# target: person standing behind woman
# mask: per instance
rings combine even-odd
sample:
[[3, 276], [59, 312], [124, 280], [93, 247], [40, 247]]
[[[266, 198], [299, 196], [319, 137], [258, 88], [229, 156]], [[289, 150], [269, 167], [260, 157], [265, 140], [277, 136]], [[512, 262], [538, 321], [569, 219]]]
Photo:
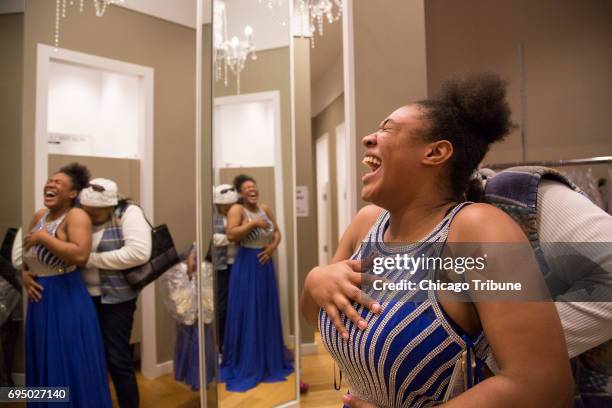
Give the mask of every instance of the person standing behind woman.
[[[87, 184], [90, 176], [87, 167], [74, 163], [64, 167], [50, 177], [44, 187], [44, 208], [37, 212], [31, 222], [24, 238], [23, 270], [22, 274], [24, 286], [30, 298], [27, 309], [25, 336], [26, 362], [26, 387], [69, 387], [69, 407], [112, 407], [102, 340], [95, 309], [77, 266], [86, 262], [91, 248], [91, 221], [84, 211], [74, 206], [80, 190]], [[29, 407], [43, 404], [29, 403]]]
[[234, 186], [242, 197], [242, 203], [231, 207], [228, 214], [227, 229], [227, 236], [230, 241], [240, 243], [230, 278], [226, 326], [221, 367], [221, 380], [226, 382], [226, 386], [229, 391], [245, 391], [256, 386], [259, 382], [282, 382], [292, 371], [292, 366], [288, 352], [284, 345], [275, 272], [271, 256], [281, 240], [281, 235], [272, 212], [266, 205], [258, 203], [259, 193], [254, 179], [245, 175], [239, 175], [234, 180]]
[[228, 240], [226, 232], [227, 228], [227, 215], [231, 207], [237, 202], [238, 198], [235, 188], [227, 183], [214, 187], [214, 195], [213, 199], [217, 210], [213, 216], [213, 227], [214, 231], [211, 250], [211, 255], [212, 261], [217, 278], [216, 292], [217, 298], [218, 335], [221, 352], [224, 339], [225, 324], [227, 311], [227, 304], [229, 284], [232, 269], [237, 249], [236, 245]]
[[123, 271], [147, 263], [151, 254], [151, 230], [141, 209], [127, 200], [119, 200], [117, 184], [111, 180], [98, 178], [91, 181], [87, 187], [82, 190], [79, 198], [82, 207], [91, 219], [93, 226], [92, 243], [92, 252], [88, 259], [84, 276], [90, 293], [96, 306], [101, 327], [109, 370], [115, 387], [120, 408], [139, 407], [139, 395], [130, 341], [137, 301], [138, 291], [132, 289], [125, 278]]

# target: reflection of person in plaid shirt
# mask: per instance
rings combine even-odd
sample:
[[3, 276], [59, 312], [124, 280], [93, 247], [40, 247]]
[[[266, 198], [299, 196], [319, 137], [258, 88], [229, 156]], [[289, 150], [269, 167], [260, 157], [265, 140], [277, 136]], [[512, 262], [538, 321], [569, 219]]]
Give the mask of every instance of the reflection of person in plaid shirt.
[[[512, 216], [522, 228], [530, 240], [547, 281], [562, 281], [568, 289], [563, 293], [554, 293], [563, 327], [576, 381], [576, 407], [595, 407], [612, 406], [612, 267], [612, 217], [596, 206], [569, 180], [556, 171], [539, 167], [522, 167], [507, 170], [487, 179], [484, 191], [484, 201], [497, 206]], [[558, 250], [567, 245], [579, 248], [584, 257], [574, 257], [572, 262]], [[577, 303], [575, 293], [580, 293], [588, 297], [598, 293], [598, 299], [586, 299]], [[569, 276], [575, 280], [568, 281]]]

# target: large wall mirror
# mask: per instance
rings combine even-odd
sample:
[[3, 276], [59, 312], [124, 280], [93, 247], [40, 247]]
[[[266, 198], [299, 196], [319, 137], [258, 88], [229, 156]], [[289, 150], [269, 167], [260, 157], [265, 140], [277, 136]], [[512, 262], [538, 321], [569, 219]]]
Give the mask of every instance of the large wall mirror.
[[[87, 264], [76, 258], [59, 269], [34, 260], [23, 247], [23, 263], [16, 266], [32, 272], [36, 281], [44, 287], [41, 301], [32, 303], [30, 293], [24, 292], [24, 308], [18, 307], [8, 318], [17, 329], [17, 340], [2, 341], [3, 357], [12, 353], [13, 361], [3, 358], [2, 384], [35, 385], [36, 375], [67, 375], [71, 378], [56, 377], [71, 387], [71, 402], [84, 407], [92, 397], [121, 406], [144, 406], [199, 406], [196, 276], [191, 279], [186, 269], [172, 272], [172, 278], [184, 286], [160, 279], [139, 290], [132, 289], [119, 272], [147, 261], [152, 235], [143, 215], [154, 225], [167, 224], [177, 251], [187, 258], [196, 240], [195, 144], [196, 24], [196, 1], [176, 1], [176, 10], [162, 0], [113, 2], [32, 0], [2, 2], [17, 7], [0, 14], [0, 33], [3, 59], [2, 76], [2, 167], [12, 177], [4, 188], [13, 201], [3, 200], [0, 233], [8, 238], [12, 228], [23, 226], [23, 236], [37, 227], [58, 238], [70, 224], [72, 195], [82, 188], [79, 203], [93, 226]], [[63, 293], [58, 281], [80, 274], [86, 285]], [[84, 172], [70, 163], [87, 167], [91, 176], [89, 183], [78, 176]], [[83, 334], [83, 338], [55, 338], [63, 331]], [[21, 308], [29, 320], [22, 340]], [[99, 329], [77, 323], [99, 321]], [[92, 367], [104, 360], [106, 368], [95, 371]], [[52, 354], [68, 364], [53, 363]], [[130, 204], [123, 207], [122, 198], [130, 198]], [[70, 244], [74, 235], [63, 233]], [[36, 339], [44, 339], [49, 348]]]
[[248, 405], [255, 407], [290, 406], [298, 400], [298, 382], [299, 352], [297, 344], [295, 242], [293, 187], [293, 164], [290, 1], [271, 8], [263, 2], [244, 0], [219, 1], [199, 3], [202, 8], [200, 72], [201, 76], [202, 114], [200, 126], [202, 138], [200, 143], [202, 187], [200, 253], [206, 260], [202, 267], [201, 284], [204, 295], [209, 284], [214, 292], [214, 314], [202, 322], [201, 337], [205, 339], [203, 358], [206, 369], [207, 406], [236, 407]]

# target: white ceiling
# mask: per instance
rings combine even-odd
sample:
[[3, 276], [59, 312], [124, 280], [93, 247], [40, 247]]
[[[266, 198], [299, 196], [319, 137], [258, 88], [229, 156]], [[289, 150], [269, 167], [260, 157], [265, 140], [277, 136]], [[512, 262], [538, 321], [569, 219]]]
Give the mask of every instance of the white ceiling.
[[257, 50], [261, 50], [288, 46], [290, 38], [289, 29], [290, 24], [289, 19], [289, 0], [283, 2], [282, 6], [276, 6], [272, 8], [268, 8], [265, 3], [261, 3], [257, 0], [226, 0], [226, 7], [228, 30], [228, 38], [235, 36], [240, 38], [244, 37], [244, 28], [249, 24], [253, 29], [253, 41]]
[[[196, 28], [197, 4], [197, 0], [125, 0], [123, 4], [115, 4], [118, 6], [126, 8], [186, 26]], [[210, 21], [210, 12], [208, 15], [208, 21]]]

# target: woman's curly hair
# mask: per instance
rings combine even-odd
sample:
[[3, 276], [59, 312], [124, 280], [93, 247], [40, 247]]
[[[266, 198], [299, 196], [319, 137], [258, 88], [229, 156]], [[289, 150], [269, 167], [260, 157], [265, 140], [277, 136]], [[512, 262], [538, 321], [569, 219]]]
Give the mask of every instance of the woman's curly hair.
[[506, 98], [506, 82], [496, 75], [489, 73], [482, 73], [452, 78], [443, 84], [438, 94], [434, 97], [416, 103], [422, 108], [424, 117], [428, 126], [422, 137], [429, 141], [448, 140], [453, 144], [453, 154], [450, 160], [450, 187], [456, 197], [462, 196], [468, 185], [471, 176], [488, 151], [490, 144], [501, 140], [516, 127], [511, 120], [511, 111]]
[[91, 178], [91, 174], [88, 168], [81, 164], [75, 162], [64, 166], [59, 169], [58, 173], [62, 173], [67, 175], [70, 179], [72, 183], [73, 189], [79, 192], [83, 189], [88, 185]]

